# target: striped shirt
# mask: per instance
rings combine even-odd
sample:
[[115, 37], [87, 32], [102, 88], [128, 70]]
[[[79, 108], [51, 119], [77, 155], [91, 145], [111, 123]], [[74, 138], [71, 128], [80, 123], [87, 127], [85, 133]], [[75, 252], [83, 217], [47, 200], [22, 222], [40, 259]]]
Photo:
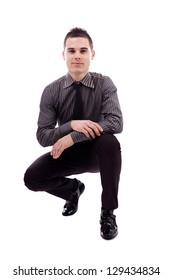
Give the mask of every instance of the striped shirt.
[[[75, 100], [75, 92], [74, 81], [71, 76], [67, 74], [47, 86], [42, 93], [40, 104], [40, 110], [38, 119], [37, 138], [40, 144], [45, 147], [54, 145], [57, 140], [70, 133], [74, 143], [91, 140], [81, 132], [74, 131], [71, 127], [71, 122], [73, 119], [73, 111]], [[122, 114], [117, 94], [117, 88], [109, 77], [97, 73], [89, 72], [80, 82], [82, 83], [81, 92], [83, 104], [83, 111], [84, 119], [96, 122], [102, 127], [103, 131], [102, 133], [109, 133], [114, 134], [122, 132], [123, 126], [123, 121]]]

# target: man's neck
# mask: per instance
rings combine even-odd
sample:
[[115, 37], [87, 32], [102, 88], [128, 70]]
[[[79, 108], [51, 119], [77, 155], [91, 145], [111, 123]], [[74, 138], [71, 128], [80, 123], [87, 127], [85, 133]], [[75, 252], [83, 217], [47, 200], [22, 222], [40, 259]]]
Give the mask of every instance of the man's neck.
[[70, 73], [69, 71], [69, 75], [73, 78], [72, 79], [76, 81], [80, 81], [86, 76], [88, 72], [87, 73], [83, 73], [78, 75], [73, 74], [75, 73]]

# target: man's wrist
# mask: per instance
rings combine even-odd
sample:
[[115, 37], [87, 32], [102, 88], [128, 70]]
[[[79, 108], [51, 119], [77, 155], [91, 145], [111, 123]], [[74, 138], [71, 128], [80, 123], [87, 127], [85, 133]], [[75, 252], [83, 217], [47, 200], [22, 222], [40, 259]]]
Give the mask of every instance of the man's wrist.
[[73, 129], [73, 119], [70, 123], [71, 128]]

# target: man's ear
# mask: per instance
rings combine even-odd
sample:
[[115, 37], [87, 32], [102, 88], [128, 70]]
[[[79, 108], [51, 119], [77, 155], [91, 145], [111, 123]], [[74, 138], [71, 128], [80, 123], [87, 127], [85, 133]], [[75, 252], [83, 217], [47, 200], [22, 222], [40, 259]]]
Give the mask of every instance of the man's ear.
[[92, 49], [91, 59], [94, 59], [95, 55], [95, 51], [93, 50]]
[[65, 54], [63, 50], [62, 54], [64, 61], [65, 59]]

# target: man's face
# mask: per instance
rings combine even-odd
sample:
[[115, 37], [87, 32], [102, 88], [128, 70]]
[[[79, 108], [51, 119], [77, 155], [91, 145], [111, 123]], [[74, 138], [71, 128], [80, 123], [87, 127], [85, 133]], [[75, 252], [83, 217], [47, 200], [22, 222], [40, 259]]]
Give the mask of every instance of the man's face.
[[91, 59], [93, 59], [94, 55], [95, 54], [93, 50], [91, 50], [88, 39], [86, 38], [80, 37], [76, 37], [78, 38], [69, 38], [67, 39], [65, 48], [63, 52], [63, 56], [66, 61], [67, 67], [69, 72], [72, 77], [84, 77], [87, 73], [89, 69]]

